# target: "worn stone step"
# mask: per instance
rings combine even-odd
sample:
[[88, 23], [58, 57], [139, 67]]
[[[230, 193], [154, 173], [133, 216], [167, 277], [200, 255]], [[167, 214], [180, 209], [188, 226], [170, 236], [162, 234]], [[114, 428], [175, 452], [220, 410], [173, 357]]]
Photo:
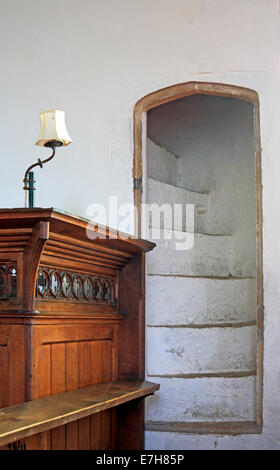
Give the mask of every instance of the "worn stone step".
[[178, 157], [153, 142], [149, 139], [147, 139], [147, 145], [146, 149], [147, 157], [147, 173], [149, 177], [168, 183], [172, 185], [176, 185], [178, 178]]
[[146, 285], [146, 300], [147, 323], [151, 325], [182, 325], [193, 324], [198, 325], [205, 324], [233, 322], [248, 322], [256, 320], [257, 298], [257, 283], [256, 279], [215, 279], [199, 277], [197, 278], [174, 276], [148, 275]]
[[[189, 431], [185, 432], [179, 431], [176, 423], [170, 427], [167, 423], [165, 432], [158, 430], [145, 430], [145, 450], [178, 450], [189, 451], [193, 450], [197, 451], [214, 450], [248, 450], [273, 449], [278, 450], [279, 445], [277, 439], [268, 442], [266, 433], [256, 434], [255, 427], [251, 422], [241, 421], [244, 425], [239, 425], [237, 421], [237, 427], [241, 431], [236, 433], [230, 433], [227, 424], [224, 432], [205, 432], [201, 433], [196, 431], [191, 433]], [[202, 428], [206, 427], [202, 423]], [[213, 425], [209, 423], [212, 429]], [[193, 425], [189, 426], [193, 429]], [[223, 422], [220, 423], [223, 427]]]
[[198, 329], [194, 328], [152, 327], [147, 327], [147, 373], [150, 375], [163, 375], [206, 374], [251, 371], [256, 369], [256, 327], [253, 325], [244, 327], [234, 328], [230, 327], [216, 328], [208, 328]]
[[147, 256], [147, 270], [148, 274], [190, 275], [201, 276], [199, 275], [216, 276], [227, 276], [231, 275], [230, 269], [231, 263], [231, 254], [232, 236], [221, 236], [200, 234], [196, 233], [194, 234], [182, 231], [163, 229], [158, 229], [158, 237], [153, 239], [157, 245], [155, 249]]
[[[172, 229], [188, 231], [189, 230], [193, 231], [193, 226], [195, 232], [207, 233], [207, 226], [209, 202], [209, 196], [210, 195], [191, 191], [169, 184], [157, 180], [152, 178], [148, 178], [147, 182], [148, 200], [149, 204], [155, 203], [161, 206], [168, 203], [172, 209], [171, 216], [167, 211], [163, 220], [153, 217], [151, 213], [149, 216], [149, 226], [155, 226]], [[182, 205], [182, 213], [177, 209], [179, 215], [174, 217], [174, 204], [178, 205]], [[194, 205], [193, 212], [188, 212], [186, 218], [186, 204]], [[180, 220], [181, 214], [183, 214], [182, 221]], [[194, 221], [192, 215], [194, 215]]]
[[160, 390], [153, 396], [147, 398], [145, 402], [146, 416], [146, 421], [164, 421], [171, 422], [182, 421], [191, 422], [208, 421], [212, 422], [233, 421], [253, 421], [255, 418], [255, 392], [256, 380], [254, 376], [234, 378], [225, 378], [217, 377], [193, 379], [174, 378], [170, 379], [162, 378], [153, 378], [154, 382], [160, 383]]

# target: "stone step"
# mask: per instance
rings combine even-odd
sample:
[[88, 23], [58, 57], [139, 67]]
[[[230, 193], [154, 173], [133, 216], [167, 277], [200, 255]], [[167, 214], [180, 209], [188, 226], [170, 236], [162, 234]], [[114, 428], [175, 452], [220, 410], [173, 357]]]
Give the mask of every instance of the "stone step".
[[[222, 450], [226, 451], [231, 450], [249, 450], [270, 449], [273, 447], [277, 451], [279, 446], [277, 440], [267, 441], [266, 433], [256, 434], [254, 424], [246, 422], [244, 422], [244, 427], [237, 422], [236, 425], [240, 432], [235, 433], [230, 433], [227, 424], [225, 427], [226, 431], [213, 433], [197, 431], [191, 433], [178, 430], [176, 423], [166, 424], [164, 433], [160, 429], [154, 430], [148, 428], [150, 422], [147, 422], [145, 433], [145, 449], [158, 451], [175, 450], [189, 451]], [[211, 430], [216, 425], [209, 422]], [[195, 423], [194, 426], [200, 426], [200, 423]], [[220, 425], [224, 426], [224, 422], [221, 422]], [[206, 428], [202, 422], [202, 428]], [[192, 424], [189, 428], [193, 429]], [[154, 426], [152, 421], [151, 426]]]
[[[193, 226], [195, 232], [200, 232], [207, 233], [207, 226], [209, 202], [209, 196], [210, 195], [191, 191], [169, 184], [157, 180], [152, 178], [148, 178], [147, 183], [148, 200], [149, 204], [155, 203], [161, 206], [164, 204], [169, 204], [172, 209], [171, 215], [166, 212], [164, 220], [157, 219], [150, 214], [149, 219], [149, 226], [188, 231], [193, 231]], [[194, 223], [192, 213], [190, 213], [186, 218], [186, 204], [194, 205]], [[174, 217], [174, 204], [182, 205], [182, 212], [180, 211], [179, 216]], [[180, 219], [181, 213], [183, 214], [182, 223]]]
[[184, 325], [193, 324], [198, 325], [205, 324], [233, 322], [248, 322], [256, 320], [257, 298], [257, 279], [222, 279], [198, 278], [171, 276], [148, 275], [146, 285], [146, 297], [147, 323], [151, 325]]
[[147, 156], [147, 173], [149, 177], [168, 183], [172, 185], [176, 185], [178, 178], [178, 157], [153, 142], [149, 139], [147, 139], [147, 146], [146, 150]]
[[183, 275], [206, 276], [230, 276], [232, 236], [222, 236], [199, 234], [197, 233], [193, 234], [182, 231], [158, 229], [158, 238], [152, 239], [157, 245], [152, 252], [147, 255], [147, 274], [153, 274]]
[[190, 379], [176, 378], [157, 378], [153, 377], [153, 382], [160, 383], [160, 390], [153, 396], [147, 398], [145, 402], [146, 416], [146, 421], [187, 422], [197, 422], [201, 421], [205, 422], [240, 421], [254, 421], [255, 417], [255, 391], [256, 381], [254, 375], [249, 377], [233, 378], [219, 378], [215, 377], [207, 378]]
[[247, 326], [238, 328], [227, 327], [219, 328], [205, 328], [201, 329], [168, 327], [147, 327], [147, 374], [152, 375], [205, 374], [252, 371], [256, 369], [256, 326]]

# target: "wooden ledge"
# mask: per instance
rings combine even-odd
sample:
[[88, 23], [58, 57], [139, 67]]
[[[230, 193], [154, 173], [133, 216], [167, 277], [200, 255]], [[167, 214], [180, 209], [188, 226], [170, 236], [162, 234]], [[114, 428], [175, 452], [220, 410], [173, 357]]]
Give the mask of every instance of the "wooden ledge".
[[159, 385], [146, 381], [120, 381], [95, 385], [77, 390], [58, 394], [9, 407], [0, 409], [0, 446], [10, 443], [15, 441], [70, 422], [102, 411], [130, 401], [136, 399], [150, 395], [159, 389]]

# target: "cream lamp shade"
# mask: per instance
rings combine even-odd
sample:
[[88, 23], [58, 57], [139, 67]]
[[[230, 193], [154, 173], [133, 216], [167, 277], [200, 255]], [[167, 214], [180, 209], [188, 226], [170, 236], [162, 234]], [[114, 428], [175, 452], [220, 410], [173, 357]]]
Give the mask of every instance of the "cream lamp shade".
[[64, 146], [69, 145], [72, 141], [70, 137], [66, 128], [65, 119], [65, 112], [58, 110], [52, 110], [46, 111], [40, 113], [41, 127], [38, 139], [36, 142], [36, 145], [49, 147], [53, 147]]

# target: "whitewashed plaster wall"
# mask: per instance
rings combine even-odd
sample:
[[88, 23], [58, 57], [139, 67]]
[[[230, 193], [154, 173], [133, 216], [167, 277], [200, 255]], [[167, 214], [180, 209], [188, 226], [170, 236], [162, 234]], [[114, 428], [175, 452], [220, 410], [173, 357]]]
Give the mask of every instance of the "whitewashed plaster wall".
[[1, 105], [0, 136], [1, 179], [0, 192], [1, 207], [23, 206], [22, 178], [26, 167], [39, 155], [48, 154], [47, 150], [33, 147], [39, 128], [39, 114], [41, 110], [56, 108], [65, 110], [69, 132], [73, 139], [73, 145], [58, 151], [56, 160], [37, 172], [37, 206], [54, 206], [84, 215], [89, 204], [93, 202], [106, 203], [110, 194], [118, 196], [120, 203], [133, 201], [131, 169], [133, 148], [132, 125], [133, 107], [136, 101], [147, 93], [169, 85], [192, 80], [220, 82], [252, 88], [259, 93], [261, 109], [261, 134], [263, 153], [265, 346], [264, 357], [264, 430], [261, 435], [226, 437], [161, 434], [159, 441], [156, 433], [147, 433], [146, 448], [279, 448], [280, 380], [279, 358], [280, 354], [279, 284], [280, 272], [279, 204], [280, 198], [279, 176], [280, 172], [279, 144], [280, 100], [280, 9], [278, 0], [157, 0], [82, 0], [12, 0], [0, 3], [0, 42], [1, 46], [0, 101]]

